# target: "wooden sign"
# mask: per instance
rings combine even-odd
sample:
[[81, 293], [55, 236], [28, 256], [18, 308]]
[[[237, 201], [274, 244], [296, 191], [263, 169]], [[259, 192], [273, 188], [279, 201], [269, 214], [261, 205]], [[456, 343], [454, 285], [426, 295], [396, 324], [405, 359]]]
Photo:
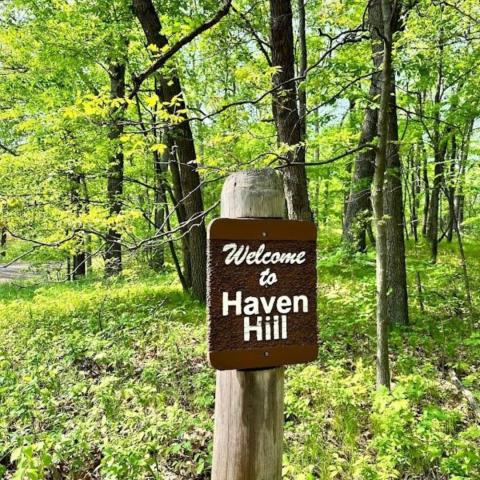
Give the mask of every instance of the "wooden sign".
[[274, 219], [221, 219], [213, 220], [209, 227], [208, 254], [208, 291], [207, 295], [209, 330], [209, 361], [214, 368], [222, 370], [264, 368], [313, 361], [317, 355], [316, 278], [316, 226], [311, 222]]

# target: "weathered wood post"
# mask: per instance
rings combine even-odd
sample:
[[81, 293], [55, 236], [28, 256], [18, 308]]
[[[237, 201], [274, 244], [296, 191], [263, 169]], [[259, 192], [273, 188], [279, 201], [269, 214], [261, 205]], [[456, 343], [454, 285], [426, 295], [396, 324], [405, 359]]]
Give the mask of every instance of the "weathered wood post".
[[[235, 370], [217, 371], [216, 384], [215, 423], [212, 480], [281, 480], [282, 466], [283, 420], [284, 392], [284, 367], [259, 370]], [[285, 202], [282, 179], [273, 169], [238, 172], [229, 176], [224, 185], [221, 198], [221, 216], [228, 218], [284, 218]]]

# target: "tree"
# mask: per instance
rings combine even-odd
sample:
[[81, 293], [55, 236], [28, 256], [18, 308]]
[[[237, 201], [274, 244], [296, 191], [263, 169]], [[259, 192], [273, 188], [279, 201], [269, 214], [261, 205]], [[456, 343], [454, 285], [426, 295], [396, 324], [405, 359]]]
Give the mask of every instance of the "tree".
[[387, 273], [388, 263], [387, 223], [385, 217], [384, 201], [385, 191], [385, 176], [387, 167], [389, 112], [391, 108], [392, 80], [393, 76], [392, 65], [392, 49], [393, 43], [392, 28], [393, 8], [390, 0], [378, 0], [373, 3], [370, 13], [370, 17], [378, 16], [383, 26], [383, 58], [382, 89], [380, 102], [378, 124], [379, 140], [376, 153], [372, 200], [377, 235], [376, 274], [377, 293], [376, 310], [377, 340], [377, 386], [383, 386], [390, 388], [389, 350], [388, 333], [389, 329], [387, 296], [388, 290], [388, 280]]
[[270, 31], [272, 55], [272, 65], [279, 68], [273, 77], [275, 113], [279, 140], [285, 147], [283, 174], [288, 215], [290, 219], [310, 220], [312, 216], [309, 202], [305, 166], [305, 146], [302, 142], [302, 132], [297, 103], [297, 92], [295, 78], [295, 69], [291, 0], [270, 0]]
[[112, 61], [109, 67], [110, 87], [110, 96], [112, 100], [117, 101], [112, 108], [110, 116], [110, 127], [109, 138], [111, 142], [111, 155], [107, 169], [107, 189], [110, 219], [110, 225], [107, 231], [106, 238], [105, 265], [105, 272], [106, 276], [112, 276], [121, 273], [122, 269], [122, 257], [121, 234], [115, 225], [116, 217], [122, 212], [122, 198], [124, 186], [124, 155], [122, 146], [119, 140], [124, 130], [122, 122], [123, 112], [123, 103], [125, 96], [125, 74], [126, 66], [124, 61]]
[[[408, 301], [404, 235], [404, 214], [400, 154], [395, 86], [395, 70], [390, 66], [391, 76], [389, 101], [387, 134], [388, 138], [386, 155], [385, 188], [383, 195], [386, 230], [388, 248], [387, 253], [388, 316], [391, 323], [408, 324]], [[343, 238], [349, 245], [353, 245], [357, 251], [366, 251], [366, 232], [369, 224], [370, 198], [369, 192], [374, 170], [375, 149], [369, 148], [362, 151], [355, 162], [350, 193], [346, 201], [345, 216], [343, 227]], [[382, 63], [384, 21], [382, 16], [373, 10], [380, 8], [375, 2], [369, 2], [369, 24], [374, 72], [372, 76], [369, 96], [373, 106], [369, 105], [365, 111], [359, 147], [373, 143], [379, 133], [379, 115], [375, 103], [381, 96], [383, 84], [380, 70]], [[400, 29], [400, 7], [396, 5], [391, 22], [392, 35]]]
[[[182, 121], [179, 126], [174, 126], [168, 136], [171, 157], [170, 162], [174, 173], [173, 178], [176, 183], [177, 205], [182, 203], [185, 213], [183, 235], [188, 236], [188, 250], [184, 248], [184, 253], [187, 257], [186, 261], [187, 279], [191, 274], [192, 293], [195, 297], [204, 300], [206, 293], [206, 233], [203, 215], [203, 202], [200, 177], [197, 170], [195, 145], [189, 121]], [[151, 0], [134, 0], [134, 11], [142, 26], [149, 45], [153, 45], [160, 51], [168, 46], [168, 40], [162, 33], [162, 27], [157, 13]], [[170, 113], [175, 115], [177, 111], [186, 112], [186, 107], [180, 81], [175, 71], [169, 76], [160, 75], [161, 90], [157, 89], [162, 101], [168, 103]], [[181, 114], [186, 119], [186, 114]]]
[[366, 240], [372, 209], [370, 192], [375, 168], [375, 149], [367, 146], [376, 140], [378, 133], [378, 108], [377, 103], [381, 94], [381, 76], [382, 54], [383, 48], [381, 39], [382, 25], [378, 22], [381, 18], [371, 12], [375, 6], [375, 2], [371, 2], [368, 9], [369, 13], [368, 21], [371, 38], [371, 44], [372, 58], [374, 70], [372, 74], [369, 93], [369, 103], [365, 110], [359, 143], [359, 147], [365, 147], [356, 158], [353, 168], [349, 195], [346, 197], [345, 214], [343, 224], [343, 241], [353, 250], [364, 252], [367, 246]]
[[[404, 233], [405, 223], [403, 199], [402, 172], [402, 167], [400, 159], [400, 151], [398, 129], [396, 92], [395, 81], [395, 72], [392, 67], [392, 77], [390, 99], [390, 106], [388, 112], [388, 132], [387, 161], [385, 179], [385, 186], [384, 207], [387, 224], [387, 240], [388, 248], [387, 253], [388, 311], [388, 315], [390, 323], [407, 325], [409, 322], [407, 279], [405, 256], [405, 244]], [[392, 34], [398, 30], [399, 15], [397, 11], [392, 20]]]

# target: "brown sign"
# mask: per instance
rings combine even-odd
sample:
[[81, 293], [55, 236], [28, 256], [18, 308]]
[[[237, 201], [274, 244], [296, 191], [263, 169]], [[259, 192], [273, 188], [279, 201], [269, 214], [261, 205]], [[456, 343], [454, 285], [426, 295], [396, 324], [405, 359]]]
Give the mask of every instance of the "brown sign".
[[208, 279], [209, 361], [215, 369], [247, 369], [262, 368], [313, 361], [317, 355], [316, 282], [316, 227], [312, 222], [272, 219], [216, 219], [209, 225], [208, 258]]

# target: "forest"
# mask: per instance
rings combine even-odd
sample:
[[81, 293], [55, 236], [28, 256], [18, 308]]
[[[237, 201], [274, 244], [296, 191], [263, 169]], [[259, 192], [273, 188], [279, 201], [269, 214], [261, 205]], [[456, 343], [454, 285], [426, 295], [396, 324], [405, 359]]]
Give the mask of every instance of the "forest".
[[[0, 1], [0, 477], [9, 480], [209, 479], [212, 475], [216, 373], [207, 360], [207, 250], [209, 222], [219, 217], [222, 187], [230, 174], [249, 170], [274, 172], [283, 184], [285, 219], [315, 222], [317, 230], [317, 287], [318, 359], [285, 368], [281, 478], [289, 480], [445, 480], [480, 480], [480, 2], [473, 0], [4, 0]], [[277, 480], [281, 477], [258, 476], [241, 480]]]

